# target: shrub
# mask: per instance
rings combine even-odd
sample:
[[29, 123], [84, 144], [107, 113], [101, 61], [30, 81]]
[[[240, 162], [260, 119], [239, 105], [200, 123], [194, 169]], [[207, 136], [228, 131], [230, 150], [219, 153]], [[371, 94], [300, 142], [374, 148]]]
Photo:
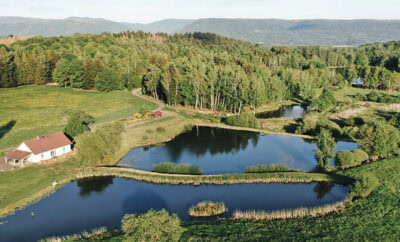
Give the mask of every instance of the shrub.
[[151, 107], [150, 107], [146, 105], [142, 105], [139, 111], [139, 113], [143, 116], [146, 114], [151, 113]]
[[148, 140], [150, 138], [146, 135], [145, 135], [141, 138], [144, 140]]
[[189, 210], [189, 214], [190, 216], [199, 217], [208, 217], [213, 216], [220, 215], [226, 212], [227, 211], [224, 203], [222, 202], [215, 203], [210, 201], [199, 202], [196, 206], [191, 207]]
[[64, 133], [70, 138], [74, 138], [79, 135], [85, 133], [83, 132], [89, 131], [89, 124], [94, 123], [94, 118], [91, 116], [82, 111], [75, 111], [68, 113], [69, 118], [68, 119], [67, 124], [64, 129]]
[[132, 118], [134, 120], [141, 119], [142, 118], [142, 114], [138, 113], [135, 113]]
[[250, 166], [245, 169], [245, 173], [257, 173], [274, 172], [280, 172], [291, 171], [295, 171], [295, 170], [290, 168], [285, 164], [271, 164], [269, 165], [264, 165]]
[[192, 130], [193, 129], [193, 125], [191, 124], [186, 124], [184, 127], [184, 132], [188, 132]]
[[165, 128], [161, 127], [157, 127], [156, 130], [157, 133], [164, 133], [166, 131]]
[[334, 137], [341, 137], [342, 135], [342, 130], [338, 124], [326, 118], [321, 118], [323, 119], [318, 120], [316, 129], [315, 133], [317, 134], [321, 132], [322, 129], [325, 129], [330, 131]]
[[364, 198], [366, 197], [379, 186], [379, 182], [378, 178], [374, 175], [370, 173], [363, 173], [357, 177], [356, 176], [357, 180], [354, 184], [352, 188], [352, 193], [353, 197], [359, 197]]
[[123, 217], [122, 222], [122, 230], [125, 234], [125, 240], [128, 241], [178, 241], [185, 230], [181, 227], [181, 222], [179, 218], [174, 214], [170, 214], [164, 209], [160, 211], [151, 210], [146, 213], [140, 215], [132, 214], [127, 214]]
[[357, 127], [347, 126], [342, 129], [342, 135], [347, 137], [353, 140], [356, 139], [356, 136], [359, 130], [359, 128]]
[[257, 119], [253, 114], [247, 113], [241, 113], [243, 114], [235, 115], [231, 116], [226, 118], [226, 121], [225, 121], [227, 125], [240, 127], [253, 128], [259, 128], [259, 124]]
[[163, 162], [153, 166], [152, 171], [155, 172], [161, 173], [176, 174], [182, 174], [201, 175], [202, 171], [200, 167], [196, 165], [186, 164], [177, 164], [170, 162]]
[[335, 167], [342, 169], [350, 167], [354, 165], [354, 155], [351, 151], [347, 150], [338, 151], [335, 157]]
[[154, 131], [150, 129], [147, 129], [145, 132], [149, 134], [154, 133]]
[[358, 165], [362, 163], [364, 161], [368, 160], [369, 158], [368, 154], [362, 150], [361, 149], [357, 149], [352, 152], [354, 156], [354, 162]]
[[379, 97], [380, 97], [380, 94], [377, 92], [373, 91], [369, 93], [368, 92], [367, 97], [368, 101], [370, 101], [377, 102]]
[[315, 135], [315, 130], [317, 126], [317, 124], [319, 117], [318, 113], [314, 112], [310, 112], [304, 115], [300, 124], [297, 128], [296, 131], [296, 133], [305, 134]]
[[77, 154], [77, 159], [87, 166], [91, 166], [104, 165], [105, 162], [117, 152], [121, 149], [121, 134], [125, 128], [121, 122], [114, 122], [116, 123], [99, 128], [92, 132], [87, 132], [77, 137], [76, 142], [75, 150]]

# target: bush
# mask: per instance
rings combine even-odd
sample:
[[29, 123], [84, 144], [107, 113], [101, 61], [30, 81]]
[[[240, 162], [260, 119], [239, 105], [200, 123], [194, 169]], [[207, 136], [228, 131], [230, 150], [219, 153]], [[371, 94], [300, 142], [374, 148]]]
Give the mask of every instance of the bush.
[[285, 164], [271, 164], [269, 165], [264, 165], [250, 166], [245, 169], [245, 173], [257, 173], [274, 172], [280, 172], [291, 171], [295, 171], [295, 170], [290, 168]]
[[222, 202], [215, 203], [210, 201], [199, 202], [196, 206], [191, 207], [189, 210], [189, 214], [190, 216], [199, 217], [207, 217], [219, 215], [223, 214], [227, 211], [224, 203]]
[[163, 162], [153, 166], [152, 171], [155, 172], [161, 173], [176, 174], [182, 174], [201, 175], [202, 171], [200, 167], [196, 165], [186, 164], [177, 164], [170, 162]]
[[146, 135], [145, 134], [142, 138], [144, 141], [149, 139], [150, 138]]
[[157, 133], [164, 133], [166, 131], [165, 128], [161, 127], [157, 127], [156, 130]]
[[373, 91], [369, 93], [368, 92], [367, 97], [368, 101], [377, 102], [379, 97], [380, 97], [380, 94], [377, 92]]
[[149, 134], [155, 133], [154, 132], [154, 131], [150, 129], [147, 129], [145, 132]]
[[255, 128], [255, 129], [259, 128], [259, 124], [257, 119], [253, 114], [247, 113], [243, 113], [239, 115], [234, 115], [226, 118], [226, 121], [225, 121], [227, 125], [241, 127], [251, 128]]
[[184, 132], [188, 132], [192, 130], [193, 129], [193, 125], [191, 124], [186, 124], [184, 127]]
[[338, 151], [335, 157], [335, 167], [342, 169], [350, 167], [354, 165], [354, 155], [351, 151], [347, 150]]
[[322, 129], [325, 129], [330, 131], [334, 137], [341, 137], [342, 135], [342, 130], [340, 126], [336, 123], [326, 118], [319, 119], [316, 125], [316, 129], [315, 133], [317, 134], [321, 132]]
[[365, 161], [369, 159], [369, 157], [367, 153], [360, 149], [357, 149], [353, 151], [352, 152], [354, 156], [354, 161], [356, 164], [360, 164]]
[[142, 105], [139, 111], [139, 113], [143, 116], [144, 116], [149, 113], [151, 113], [151, 107], [150, 107], [146, 105]]
[[330, 89], [324, 89], [322, 93], [318, 98], [313, 100], [311, 106], [312, 107], [321, 112], [330, 110], [336, 107], [337, 103], [336, 99], [335, 99], [333, 91]]
[[353, 185], [352, 190], [353, 197], [359, 197], [364, 198], [366, 197], [379, 186], [379, 181], [377, 177], [370, 173], [363, 173], [357, 177], [356, 176], [357, 180]]
[[94, 123], [94, 118], [91, 116], [82, 111], [75, 111], [68, 113], [69, 118], [68, 119], [67, 124], [64, 129], [64, 133], [70, 138], [74, 138], [79, 135], [85, 133], [83, 132], [89, 131], [89, 124]]
[[111, 125], [109, 125], [99, 128], [92, 132], [87, 132], [77, 137], [76, 142], [75, 150], [77, 154], [77, 159], [82, 162], [86, 166], [98, 166], [107, 164], [106, 160], [110, 160], [114, 154], [120, 150], [121, 146], [121, 134], [125, 128], [121, 122], [116, 122]]
[[179, 218], [174, 214], [170, 214], [164, 209], [160, 211], [151, 210], [146, 213], [140, 215], [132, 214], [128, 214], [123, 217], [122, 222], [122, 230], [125, 234], [125, 240], [128, 241], [178, 241], [185, 230], [181, 227], [181, 222]]
[[132, 118], [134, 120], [141, 119], [142, 118], [142, 114], [138, 113], [135, 113]]

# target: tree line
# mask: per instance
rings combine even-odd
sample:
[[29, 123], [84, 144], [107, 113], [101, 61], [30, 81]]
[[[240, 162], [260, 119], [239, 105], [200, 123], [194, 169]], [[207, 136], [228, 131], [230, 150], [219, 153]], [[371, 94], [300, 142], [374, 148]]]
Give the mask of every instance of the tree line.
[[289, 99], [295, 97], [309, 102], [315, 98], [315, 90], [322, 87], [350, 85], [351, 81], [359, 77], [364, 79], [367, 88], [387, 90], [400, 89], [400, 42], [380, 43], [351, 48], [334, 48], [310, 46], [293, 48], [278, 46], [268, 48], [211, 34], [200, 33], [168, 35], [137, 32], [126, 32], [118, 34], [76, 35], [69, 37], [53, 37], [49, 38], [37, 37], [17, 42], [9, 46], [0, 46], [0, 88], [34, 84], [42, 85], [52, 82], [57, 82], [59, 86], [107, 91], [142, 87], [144, 93], [164, 101], [170, 105], [180, 104], [239, 113], [244, 106], [256, 107], [272, 102]]

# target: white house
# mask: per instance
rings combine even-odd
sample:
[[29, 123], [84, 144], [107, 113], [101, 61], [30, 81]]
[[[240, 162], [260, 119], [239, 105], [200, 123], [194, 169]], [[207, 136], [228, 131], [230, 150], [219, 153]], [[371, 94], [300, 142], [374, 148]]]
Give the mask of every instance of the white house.
[[48, 160], [58, 156], [64, 155], [70, 152], [72, 143], [64, 134], [63, 132], [59, 132], [45, 136], [39, 137], [29, 140], [25, 141], [17, 147], [18, 148], [14, 151], [5, 155], [6, 162], [10, 162], [16, 165], [23, 166], [27, 162], [37, 163], [44, 160]]

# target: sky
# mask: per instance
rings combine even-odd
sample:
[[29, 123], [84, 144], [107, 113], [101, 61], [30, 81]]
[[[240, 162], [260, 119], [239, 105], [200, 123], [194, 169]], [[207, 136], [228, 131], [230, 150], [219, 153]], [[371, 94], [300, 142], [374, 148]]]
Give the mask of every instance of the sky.
[[120, 21], [136, 23], [146, 23], [169, 18], [189, 19], [208, 18], [268, 18], [291, 19], [400, 19], [400, 0], [0, 0], [0, 16], [15, 16], [59, 19], [73, 16], [84, 17], [103, 18], [115, 21]]

